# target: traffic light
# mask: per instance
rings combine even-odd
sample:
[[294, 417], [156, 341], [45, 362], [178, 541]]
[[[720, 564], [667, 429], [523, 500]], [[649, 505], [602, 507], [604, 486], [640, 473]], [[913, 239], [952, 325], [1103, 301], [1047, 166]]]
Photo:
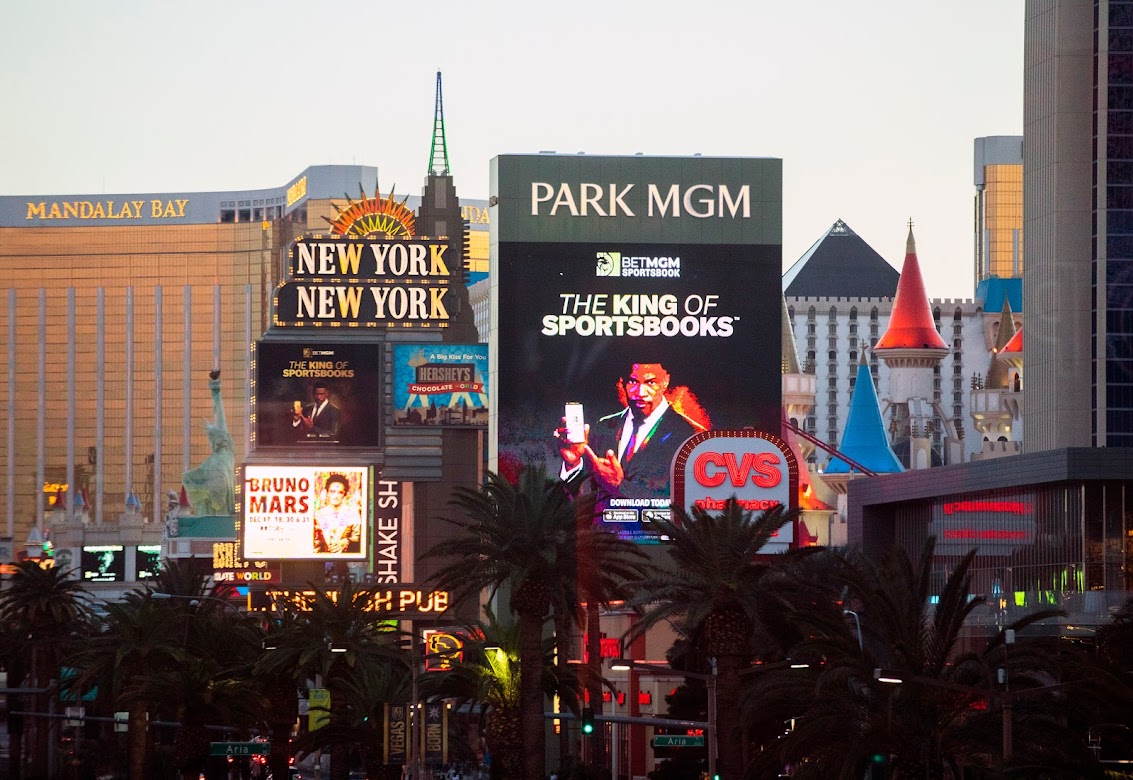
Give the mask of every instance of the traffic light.
[[582, 734], [589, 735], [594, 732], [595, 727], [593, 710], [589, 707], [584, 707], [582, 711], [581, 726]]
[[890, 776], [890, 755], [877, 753], [871, 756], [868, 776], [869, 780], [887, 780]]

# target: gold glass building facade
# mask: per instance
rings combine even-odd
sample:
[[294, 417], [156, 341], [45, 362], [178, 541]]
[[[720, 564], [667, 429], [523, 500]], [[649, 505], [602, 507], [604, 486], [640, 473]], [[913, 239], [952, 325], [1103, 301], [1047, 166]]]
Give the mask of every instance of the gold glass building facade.
[[1024, 265], [1022, 229], [1023, 225], [1023, 175], [1021, 137], [991, 137], [976, 139], [975, 203], [974, 213], [975, 284], [992, 277], [1005, 278], [1017, 278], [1022, 276]]

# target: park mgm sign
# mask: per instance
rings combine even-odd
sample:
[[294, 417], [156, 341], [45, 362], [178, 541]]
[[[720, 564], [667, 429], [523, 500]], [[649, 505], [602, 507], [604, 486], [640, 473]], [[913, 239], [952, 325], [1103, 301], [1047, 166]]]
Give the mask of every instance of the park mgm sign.
[[463, 283], [463, 258], [455, 254], [451, 242], [446, 239], [418, 238], [360, 238], [335, 235], [308, 235], [297, 240], [290, 249], [288, 277], [275, 291], [274, 325], [280, 327], [325, 327], [370, 328], [377, 327], [422, 329], [445, 328], [457, 311], [458, 305], [452, 290]]

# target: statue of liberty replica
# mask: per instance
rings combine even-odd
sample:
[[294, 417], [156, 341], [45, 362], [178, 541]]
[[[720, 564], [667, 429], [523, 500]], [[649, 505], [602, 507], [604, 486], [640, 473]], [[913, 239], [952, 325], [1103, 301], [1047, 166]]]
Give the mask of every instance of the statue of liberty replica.
[[212, 399], [214, 420], [204, 422], [212, 453], [199, 466], [184, 473], [182, 479], [183, 486], [197, 516], [214, 516], [233, 515], [235, 508], [235, 454], [234, 443], [228, 430], [221, 396], [220, 369], [210, 371], [209, 387]]

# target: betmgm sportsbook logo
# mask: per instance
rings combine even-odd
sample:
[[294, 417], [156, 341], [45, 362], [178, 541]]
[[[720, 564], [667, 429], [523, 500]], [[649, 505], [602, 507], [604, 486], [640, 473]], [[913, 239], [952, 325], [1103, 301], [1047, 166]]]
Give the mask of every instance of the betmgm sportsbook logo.
[[631, 256], [616, 252], [597, 252], [595, 272], [597, 277], [655, 277], [680, 278], [680, 257], [658, 256]]

